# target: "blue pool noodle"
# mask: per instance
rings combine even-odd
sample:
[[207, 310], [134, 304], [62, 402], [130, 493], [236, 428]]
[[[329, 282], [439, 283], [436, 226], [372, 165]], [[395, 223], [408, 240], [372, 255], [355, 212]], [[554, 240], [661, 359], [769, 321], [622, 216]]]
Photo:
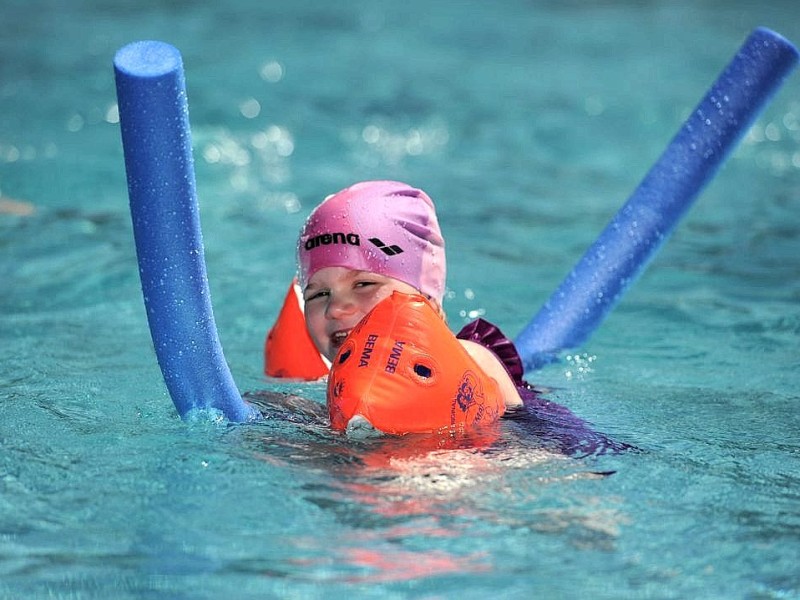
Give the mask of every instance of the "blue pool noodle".
[[144, 301], [155, 351], [169, 393], [180, 416], [185, 417], [193, 411], [219, 411], [228, 419], [237, 423], [255, 418], [255, 410], [241, 398], [224, 357], [213, 316], [207, 278], [196, 190], [183, 65], [179, 50], [163, 42], [143, 41], [129, 44], [118, 51], [114, 59], [115, 76], [131, 213]]
[[751, 34], [626, 203], [540, 310], [517, 337], [515, 343], [527, 369], [534, 369], [552, 361], [559, 351], [576, 347], [584, 343], [616, 304], [629, 286], [643, 270], [703, 188], [714, 174], [798, 61], [798, 50], [783, 37], [765, 28], [758, 28]]

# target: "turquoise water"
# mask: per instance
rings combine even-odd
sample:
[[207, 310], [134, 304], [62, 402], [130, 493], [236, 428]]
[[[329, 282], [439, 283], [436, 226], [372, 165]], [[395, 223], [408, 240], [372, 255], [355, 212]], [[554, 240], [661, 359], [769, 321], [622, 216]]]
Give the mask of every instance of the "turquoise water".
[[800, 338], [800, 75], [794, 73], [641, 279], [587, 345], [530, 377], [559, 401], [614, 438], [641, 447], [644, 452], [577, 460], [545, 452], [509, 420], [491, 451], [416, 449], [401, 441], [346, 443], [330, 433], [306, 405], [268, 407], [273, 419], [243, 428], [179, 420], [165, 390], [147, 332], [130, 227], [111, 61], [120, 46], [137, 39], [161, 39], [176, 45], [184, 55], [210, 286], [225, 354], [240, 389], [286, 391], [322, 403], [322, 387], [269, 382], [261, 376], [263, 339], [293, 273], [293, 239], [307, 212], [325, 195], [361, 178], [398, 178], [422, 187], [436, 199], [450, 256], [446, 309], [454, 329], [476, 315], [495, 321], [513, 336], [525, 325], [640, 180], [750, 31], [763, 24], [800, 43], [800, 12], [792, 0], [755, 7], [749, 2], [560, 3], [528, 2], [237, 2], [233, 3], [61, 2], [3, 0], [0, 74], [0, 597], [5, 598], [532, 598], [800, 598], [800, 443], [798, 345]]

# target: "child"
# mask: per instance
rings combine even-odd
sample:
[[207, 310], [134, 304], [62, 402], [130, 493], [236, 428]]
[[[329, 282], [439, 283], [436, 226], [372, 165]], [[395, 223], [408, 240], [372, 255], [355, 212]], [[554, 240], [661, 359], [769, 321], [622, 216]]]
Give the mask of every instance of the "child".
[[[444, 243], [432, 201], [424, 192], [397, 181], [369, 181], [356, 184], [329, 197], [312, 212], [301, 233], [297, 248], [300, 286], [303, 294], [306, 326], [313, 342], [322, 355], [331, 361], [350, 331], [375, 305], [394, 291], [422, 294], [430, 300], [443, 318], [442, 302], [445, 289], [446, 264]], [[496, 382], [506, 407], [516, 407], [522, 404], [516, 385], [498, 356], [480, 342], [481, 335], [468, 339], [460, 339], [461, 343], [485, 374]]]
[[[311, 214], [301, 232], [297, 247], [299, 285], [304, 303], [304, 320], [311, 342], [319, 353], [331, 362], [355, 325], [380, 302], [394, 292], [419, 293], [426, 297], [444, 320], [442, 307], [446, 269], [444, 244], [432, 200], [424, 192], [397, 181], [368, 181], [358, 183], [327, 198]], [[572, 456], [624, 451], [632, 448], [594, 431], [567, 408], [545, 399], [523, 380], [523, 365], [514, 345], [495, 325], [479, 319], [464, 327], [456, 336], [486, 377], [494, 380], [510, 417], [545, 446]], [[291, 373], [270, 372], [269, 346], [276, 324], [267, 339], [267, 375], [292, 377]], [[305, 345], [290, 335], [289, 342], [305, 353]], [[329, 368], [316, 356], [323, 370], [318, 377]]]

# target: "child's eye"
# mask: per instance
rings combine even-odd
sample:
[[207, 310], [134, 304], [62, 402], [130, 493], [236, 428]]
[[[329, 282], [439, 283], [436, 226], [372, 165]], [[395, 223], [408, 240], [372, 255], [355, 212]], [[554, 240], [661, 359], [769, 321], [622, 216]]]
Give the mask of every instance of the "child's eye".
[[304, 302], [308, 303], [309, 302], [316, 299], [325, 297], [331, 293], [327, 290], [320, 290], [308, 293], [304, 298]]
[[378, 281], [364, 280], [360, 280], [362, 281], [357, 281], [354, 285], [355, 288], [369, 288], [367, 287], [378, 285]]

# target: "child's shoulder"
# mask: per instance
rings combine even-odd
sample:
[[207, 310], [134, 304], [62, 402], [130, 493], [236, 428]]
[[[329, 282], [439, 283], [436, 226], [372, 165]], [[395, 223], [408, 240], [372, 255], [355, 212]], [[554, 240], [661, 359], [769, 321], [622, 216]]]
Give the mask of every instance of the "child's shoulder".
[[488, 348], [480, 343], [469, 340], [460, 339], [459, 341], [484, 374], [494, 380], [497, 384], [504, 403], [508, 407], [522, 405], [522, 400], [518, 392], [515, 384], [507, 370], [498, 357]]
[[494, 324], [479, 318], [463, 327], [456, 335], [459, 340], [472, 342], [486, 350], [504, 367], [515, 386], [526, 385], [523, 379], [524, 369], [522, 361], [513, 342]]

